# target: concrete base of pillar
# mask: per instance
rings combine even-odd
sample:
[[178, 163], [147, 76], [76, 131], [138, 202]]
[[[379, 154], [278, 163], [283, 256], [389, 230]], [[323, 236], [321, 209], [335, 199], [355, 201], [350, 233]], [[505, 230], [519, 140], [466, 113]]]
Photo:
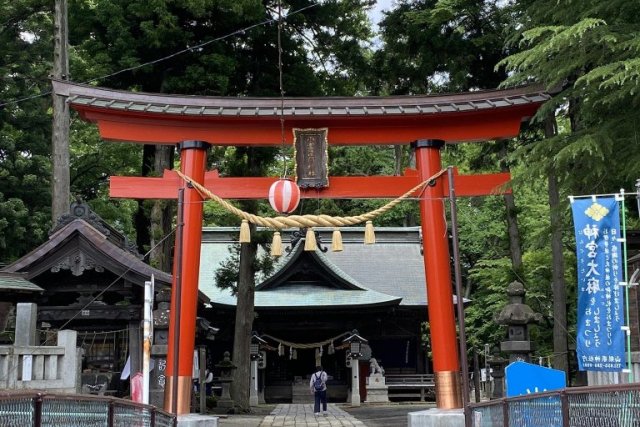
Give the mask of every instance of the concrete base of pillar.
[[252, 407], [257, 407], [259, 404], [259, 398], [257, 393], [252, 393], [250, 396], [249, 405]]
[[422, 411], [408, 413], [408, 427], [465, 427], [465, 418], [463, 409], [452, 409], [448, 410], [444, 409], [431, 409]]
[[177, 427], [218, 427], [218, 417], [206, 415], [194, 414], [182, 414], [178, 415], [177, 422]]

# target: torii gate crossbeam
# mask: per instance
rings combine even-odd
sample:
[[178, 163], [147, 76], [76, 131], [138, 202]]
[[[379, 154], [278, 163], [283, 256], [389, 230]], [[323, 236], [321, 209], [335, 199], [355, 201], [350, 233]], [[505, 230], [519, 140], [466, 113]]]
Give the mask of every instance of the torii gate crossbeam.
[[[532, 116], [549, 96], [537, 88], [529, 87], [438, 96], [325, 98], [284, 98], [284, 109], [279, 98], [225, 98], [172, 96], [126, 92], [54, 81], [54, 92], [65, 97], [84, 119], [97, 123], [102, 137], [108, 139], [143, 143], [180, 144], [181, 171], [224, 198], [266, 198], [271, 178], [219, 178], [216, 173], [204, 171], [207, 145], [229, 145], [276, 146], [281, 144], [281, 118], [285, 118], [286, 144], [293, 144], [292, 128], [327, 128], [329, 144], [346, 145], [381, 144], [411, 144], [415, 150], [417, 171], [401, 177], [332, 177], [328, 187], [307, 197], [394, 197], [418, 182], [426, 179], [441, 170], [441, 147], [447, 143], [514, 137], [519, 133], [521, 122]], [[424, 255], [436, 390], [437, 408], [462, 408], [460, 373], [449, 261], [449, 252], [443, 202], [447, 195], [447, 183], [438, 180], [426, 187], [420, 205], [424, 243]], [[181, 245], [185, 252], [180, 265], [175, 263], [167, 370], [167, 389], [177, 382], [179, 390], [176, 402], [165, 394], [165, 409], [179, 414], [189, 412], [193, 346], [195, 341], [195, 303], [198, 290], [199, 255], [202, 229], [202, 206], [201, 199], [194, 189], [185, 188], [184, 237], [176, 246]], [[180, 185], [174, 173], [167, 173], [162, 179], [112, 177], [112, 196], [138, 198], [175, 198]], [[458, 177], [457, 195], [479, 195], [492, 193], [508, 178], [503, 175]], [[174, 317], [176, 296], [176, 271], [182, 271], [181, 299], [183, 316], [179, 324]], [[173, 350], [179, 334], [178, 371], [173, 370]]]

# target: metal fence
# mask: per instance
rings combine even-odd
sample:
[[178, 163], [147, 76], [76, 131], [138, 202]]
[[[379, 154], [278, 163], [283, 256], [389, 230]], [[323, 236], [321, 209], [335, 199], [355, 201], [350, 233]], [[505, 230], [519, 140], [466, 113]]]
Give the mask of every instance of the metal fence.
[[177, 419], [175, 415], [159, 410], [152, 406], [121, 399], [81, 395], [37, 393], [16, 393], [0, 393], [0, 427], [98, 427], [177, 427]]
[[471, 427], [627, 427], [640, 426], [640, 383], [612, 386], [599, 386], [568, 388], [561, 390], [470, 404]]

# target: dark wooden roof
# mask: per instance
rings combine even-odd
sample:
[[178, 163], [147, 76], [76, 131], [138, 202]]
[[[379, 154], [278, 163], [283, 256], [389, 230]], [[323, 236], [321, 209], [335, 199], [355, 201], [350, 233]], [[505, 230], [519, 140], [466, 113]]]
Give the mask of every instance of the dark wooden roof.
[[125, 235], [117, 230], [95, 213], [86, 202], [78, 199], [70, 205], [69, 212], [64, 214], [57, 219], [56, 223], [49, 233], [50, 236], [77, 219], [82, 219], [102, 234], [115, 245], [133, 254], [141, 260], [142, 256], [138, 251], [134, 242], [129, 241]]
[[53, 80], [54, 93], [69, 97], [69, 103], [73, 105], [131, 112], [207, 117], [215, 116], [228, 117], [277, 117], [281, 115], [291, 118], [332, 116], [350, 116], [429, 115], [447, 113], [468, 112], [542, 103], [551, 97], [538, 86], [529, 86], [500, 90], [489, 90], [451, 94], [373, 97], [314, 97], [284, 98], [284, 108], [281, 113], [281, 98], [231, 97], [215, 97], [171, 95], [123, 91]]
[[[52, 234], [47, 241], [23, 257], [3, 269], [6, 272], [24, 273], [26, 279], [31, 279], [40, 275], [45, 272], [55, 268], [63, 257], [69, 255], [73, 251], [80, 251], [92, 257], [94, 262], [103, 268], [123, 277], [133, 283], [141, 285], [154, 274], [156, 286], [171, 286], [171, 275], [156, 269], [141, 261], [136, 255], [117, 246], [113, 243], [102, 233], [83, 219], [76, 219]], [[81, 241], [76, 245], [67, 244], [75, 238]]]

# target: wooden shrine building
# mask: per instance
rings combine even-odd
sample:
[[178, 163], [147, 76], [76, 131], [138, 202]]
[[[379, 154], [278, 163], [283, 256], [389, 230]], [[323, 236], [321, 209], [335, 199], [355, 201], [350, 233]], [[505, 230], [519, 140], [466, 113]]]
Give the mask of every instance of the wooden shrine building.
[[[94, 385], [98, 378], [114, 394], [122, 395], [127, 392], [125, 383], [120, 381], [120, 375], [129, 356], [131, 357], [131, 371], [136, 372], [141, 370], [142, 334], [142, 310], [145, 282], [154, 277], [156, 294], [171, 289], [171, 275], [154, 268], [145, 263], [133, 244], [122, 234], [91, 211], [86, 203], [76, 202], [71, 205], [70, 212], [60, 218], [51, 232], [47, 241], [0, 271], [0, 282], [7, 286], [12, 285], [13, 305], [17, 302], [31, 302], [38, 305], [37, 323], [42, 335], [41, 342], [47, 341], [47, 332], [62, 329], [72, 329], [78, 332], [77, 346], [83, 349], [83, 383]], [[16, 299], [15, 286], [31, 292]], [[200, 293], [201, 306], [208, 300]]]
[[[427, 302], [424, 290], [425, 274], [422, 261], [422, 235], [419, 227], [399, 228], [377, 228], [375, 245], [363, 245], [363, 227], [343, 229], [344, 252], [333, 252], [329, 249], [332, 229], [317, 229], [318, 248], [314, 251], [304, 251], [304, 236], [290, 230], [283, 232], [283, 241], [287, 248], [269, 275], [256, 282], [254, 331], [266, 342], [265, 361], [258, 377], [260, 390], [267, 402], [295, 401], [297, 391], [307, 398], [309, 376], [319, 361], [330, 376], [330, 399], [345, 402], [349, 385], [347, 351], [342, 340], [355, 328], [368, 342], [363, 360], [375, 357], [388, 373], [408, 374], [425, 373], [431, 370], [422, 339], [421, 325], [427, 318]], [[203, 232], [199, 288], [210, 298], [211, 309], [206, 311], [207, 318], [220, 329], [215, 342], [209, 349], [215, 360], [221, 359], [222, 352], [232, 348], [236, 300], [231, 291], [218, 288], [215, 282], [215, 272], [230, 255], [237, 244], [238, 228], [205, 228]], [[362, 383], [368, 373], [368, 361], [360, 364]], [[365, 388], [363, 383], [359, 390], [364, 401]]]

